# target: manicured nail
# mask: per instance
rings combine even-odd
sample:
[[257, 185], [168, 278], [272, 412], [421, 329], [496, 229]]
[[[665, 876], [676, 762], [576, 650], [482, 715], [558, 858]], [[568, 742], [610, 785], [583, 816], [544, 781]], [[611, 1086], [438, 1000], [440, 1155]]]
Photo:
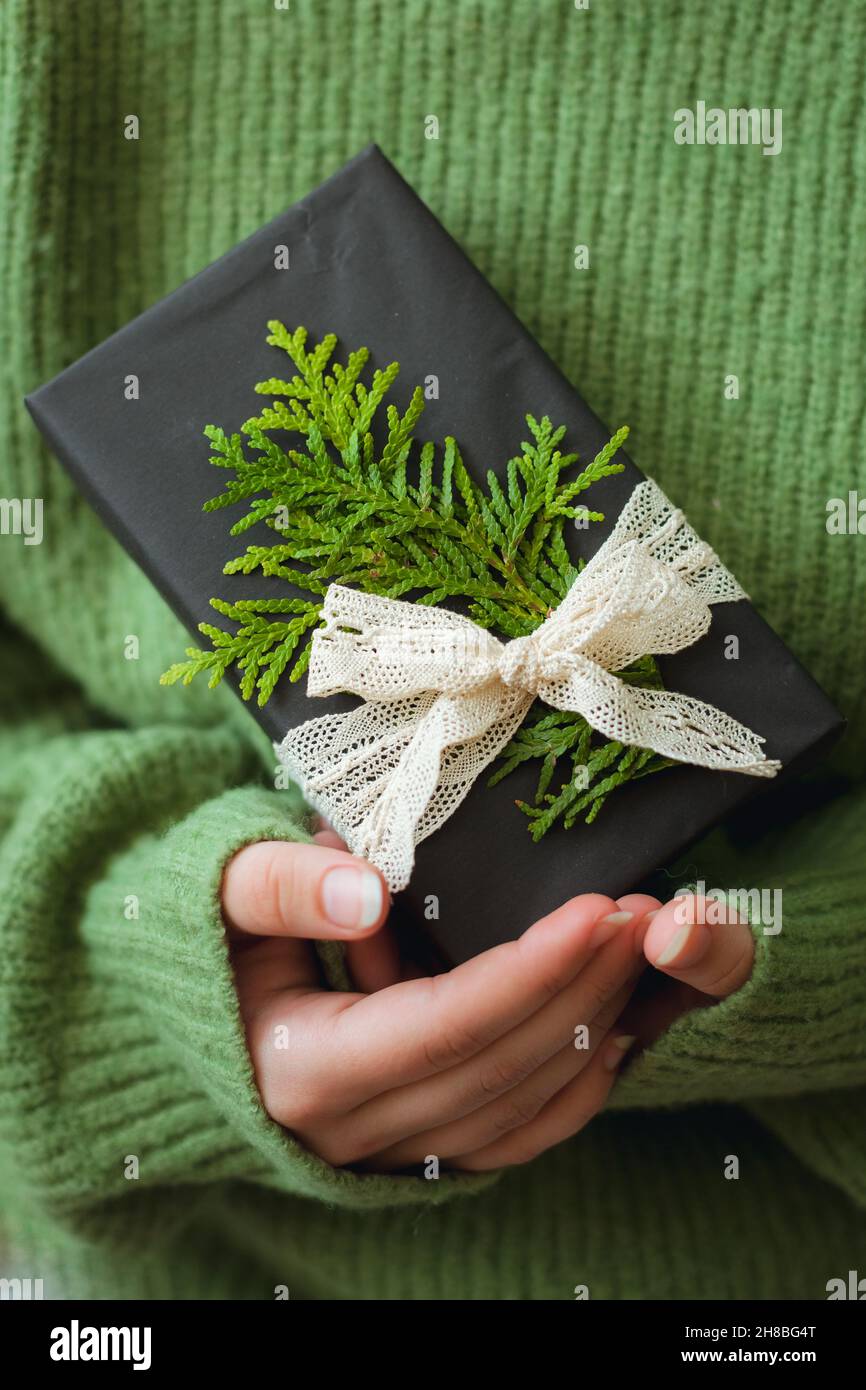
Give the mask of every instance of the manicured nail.
[[339, 866], [329, 870], [325, 875], [322, 886], [322, 901], [325, 914], [334, 925], [354, 930], [368, 929], [380, 918], [383, 905], [383, 895], [382, 882], [375, 873], [359, 868]]
[[600, 918], [594, 925], [589, 943], [592, 948], [598, 948], [616, 935], [618, 928], [630, 920], [634, 914], [626, 911], [617, 911]]
[[693, 924], [686, 924], [677, 931], [661, 955], [656, 958], [655, 963], [658, 966], [670, 965], [678, 957], [687, 942]]
[[655, 909], [643, 914], [647, 920], [652, 920], [658, 913], [662, 909]]
[[606, 1070], [613, 1071], [620, 1065], [627, 1053], [637, 1040], [635, 1036], [629, 1035], [621, 1035], [610, 1041], [604, 1060], [604, 1066]]

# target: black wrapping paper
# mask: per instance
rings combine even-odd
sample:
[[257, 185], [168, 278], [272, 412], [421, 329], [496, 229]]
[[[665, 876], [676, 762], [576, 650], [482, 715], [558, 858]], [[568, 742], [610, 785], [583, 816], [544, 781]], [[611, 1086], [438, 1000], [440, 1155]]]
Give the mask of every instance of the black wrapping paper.
[[[264, 525], [234, 539], [227, 532], [243, 509], [203, 513], [201, 504], [220, 490], [224, 477], [208, 463], [210, 447], [201, 430], [212, 422], [231, 432], [264, 404], [252, 385], [289, 368], [283, 354], [265, 343], [269, 318], [307, 327], [314, 342], [331, 330], [339, 336], [339, 355], [366, 344], [376, 367], [398, 359], [402, 368], [392, 398], [403, 410], [415, 384], [437, 375], [440, 398], [428, 402], [419, 428], [420, 439], [456, 436], [469, 471], [481, 479], [489, 467], [501, 473], [526, 434], [526, 411], [567, 426], [566, 447], [590, 460], [610, 434], [376, 146], [370, 146], [327, 182], [27, 398], [35, 422], [92, 504], [190, 629], [215, 618], [208, 599], [274, 595], [289, 587], [281, 580], [222, 575], [223, 564], [250, 543], [273, 541]], [[770, 783], [743, 775], [677, 767], [617, 789], [592, 827], [555, 828], [534, 845], [514, 798], [532, 799], [538, 768], [532, 763], [489, 790], [483, 776], [446, 826], [418, 847], [413, 881], [402, 897], [402, 908], [428, 930], [448, 960], [459, 961], [514, 935], [574, 894], [592, 890], [620, 896]], [[766, 754], [784, 761], [786, 774], [817, 757], [841, 730], [842, 720], [829, 700], [748, 602], [715, 606], [711, 631], [698, 644], [661, 662], [666, 685], [722, 708], [766, 738]], [[607, 520], [570, 534], [572, 553], [590, 556], [608, 534], [626, 497], [643, 475], [620, 453], [626, 471], [594, 485], [587, 499]], [[275, 741], [297, 722], [349, 704], [347, 698], [314, 701], [284, 678], [265, 708], [248, 707]], [[127, 401], [122, 384], [130, 372], [140, 378], [139, 400]], [[739, 660], [724, 658], [726, 636], [739, 637]], [[275, 247], [288, 247], [289, 269], [275, 268]], [[184, 700], [183, 690], [174, 687], [165, 699]]]

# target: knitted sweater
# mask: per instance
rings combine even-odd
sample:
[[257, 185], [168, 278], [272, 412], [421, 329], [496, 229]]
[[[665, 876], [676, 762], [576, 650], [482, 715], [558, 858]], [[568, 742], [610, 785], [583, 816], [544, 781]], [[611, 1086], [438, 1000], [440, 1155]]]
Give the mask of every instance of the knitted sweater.
[[[826, 532], [826, 499], [865, 489], [861, 380], [866, 334], [862, 257], [866, 185], [855, 177], [854, 151], [866, 142], [859, 78], [866, 56], [866, 16], [845, 0], [779, 0], [677, 0], [572, 6], [562, 0], [293, 2], [286, 11], [263, 0], [7, 1], [2, 9], [0, 496], [44, 499], [43, 543], [0, 534], [2, 756], [0, 760], [0, 1243], [4, 1276], [43, 1277], [46, 1297], [272, 1298], [278, 1284], [298, 1298], [569, 1298], [584, 1284], [592, 1298], [824, 1297], [827, 1280], [866, 1265], [866, 942], [863, 929], [866, 755], [863, 536]], [[676, 873], [714, 885], [782, 888], [785, 926], [777, 938], [759, 933], [753, 978], [728, 1001], [682, 1018], [620, 1079], [608, 1110], [578, 1136], [528, 1165], [491, 1176], [375, 1176], [331, 1169], [268, 1119], [252, 1082], [217, 905], [221, 869], [234, 850], [261, 837], [304, 837], [297, 798], [273, 789], [269, 751], [249, 714], [229, 691], [161, 689], [157, 678], [185, 644], [179, 624], [41, 445], [20, 398], [319, 182], [368, 141], [376, 138], [605, 419], [633, 421], [633, 456], [680, 504], [852, 722], [831, 784], [813, 787], [811, 810], [738, 836], [719, 831], [688, 854]], [[756, 145], [677, 145], [674, 110], [696, 104], [783, 109], [783, 149], [767, 158]], [[139, 140], [124, 139], [126, 115], [139, 116]], [[575, 269], [574, 245], [589, 247], [589, 268]]]

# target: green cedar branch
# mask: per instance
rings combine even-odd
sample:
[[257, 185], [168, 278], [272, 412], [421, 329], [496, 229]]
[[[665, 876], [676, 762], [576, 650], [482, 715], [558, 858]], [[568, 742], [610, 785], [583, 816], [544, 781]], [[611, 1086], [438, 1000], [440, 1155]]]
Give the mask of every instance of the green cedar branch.
[[[231, 436], [212, 424], [203, 431], [212, 445], [211, 463], [233, 474], [205, 510], [246, 505], [230, 534], [241, 535], [261, 521], [276, 533], [274, 544], [251, 544], [224, 566], [226, 575], [260, 573], [312, 596], [210, 602], [230, 626], [198, 625], [210, 648], [192, 648], [160, 678], [167, 686], [206, 674], [212, 687], [234, 668], [243, 698], [265, 705], [282, 675], [295, 682], [305, 673], [324, 594], [333, 581], [397, 599], [408, 595], [421, 604], [462, 604], [475, 622], [507, 639], [530, 634], [563, 598], [579, 572], [567, 554], [564, 526], [604, 520], [581, 500], [592, 484], [624, 467], [614, 459], [629, 432], [624, 427], [577, 473], [578, 455], [561, 451], [566, 428], [527, 414], [528, 438], [506, 465], [502, 480], [491, 470], [483, 488], [470, 477], [454, 439], [416, 444], [415, 434], [424, 408], [424, 392], [416, 386], [403, 413], [386, 399], [400, 369], [396, 362], [374, 371], [369, 386], [361, 378], [370, 356], [366, 347], [350, 353], [344, 365], [334, 359], [337, 337], [329, 333], [310, 351], [305, 330], [270, 321], [268, 343], [286, 353], [296, 371], [287, 379], [274, 377], [255, 385], [272, 402]], [[538, 704], [503, 753], [493, 784], [528, 760], [541, 762], [534, 804], [519, 802], [536, 840], [559, 820], [569, 827], [579, 815], [591, 822], [615, 787], [667, 765], [665, 759], [597, 737], [580, 715], [550, 711]], [[660, 675], [651, 657], [624, 672], [625, 678], [660, 687]], [[563, 767], [566, 773], [557, 790], [550, 790]]]

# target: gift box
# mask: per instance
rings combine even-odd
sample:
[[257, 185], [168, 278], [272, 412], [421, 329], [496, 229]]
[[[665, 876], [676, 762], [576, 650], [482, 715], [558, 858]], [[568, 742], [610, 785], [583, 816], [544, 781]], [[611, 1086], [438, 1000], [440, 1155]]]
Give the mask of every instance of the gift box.
[[[323, 185], [26, 398], [36, 424], [97, 511], [191, 630], [214, 619], [211, 596], [232, 600], [293, 591], [287, 580], [222, 573], [225, 564], [251, 543], [273, 544], [273, 533], [260, 523], [240, 539], [228, 533], [237, 514], [202, 509], [221, 486], [202, 429], [214, 423], [232, 432], [263, 407], [252, 385], [284, 372], [265, 336], [269, 320], [307, 327], [312, 343], [334, 332], [344, 353], [366, 344], [376, 367], [400, 361], [393, 399], [404, 410], [415, 384], [437, 381], [417, 429], [420, 440], [455, 436], [470, 475], [501, 475], [526, 436], [526, 412], [566, 426], [565, 448], [590, 461], [610, 434], [378, 148], [372, 145]], [[428, 933], [446, 959], [455, 963], [510, 937], [575, 894], [591, 890], [619, 897], [771, 783], [757, 777], [681, 764], [618, 787], [592, 825], [554, 826], [535, 843], [516, 801], [533, 802], [539, 767], [526, 763], [491, 788], [483, 773], [447, 822], [416, 846], [414, 872], [398, 903], [403, 919]], [[765, 755], [782, 763], [782, 778], [807, 766], [838, 736], [844, 724], [831, 702], [747, 601], [715, 603], [710, 630], [698, 641], [657, 661], [667, 688], [710, 703], [765, 738]], [[564, 530], [573, 560], [590, 559], [604, 542], [643, 475], [621, 451], [622, 472], [595, 483], [585, 500], [605, 521]], [[275, 742], [309, 718], [358, 705], [349, 694], [311, 700], [302, 681], [280, 680], [267, 704], [248, 708]], [[164, 698], [183, 700], [178, 688]]]

